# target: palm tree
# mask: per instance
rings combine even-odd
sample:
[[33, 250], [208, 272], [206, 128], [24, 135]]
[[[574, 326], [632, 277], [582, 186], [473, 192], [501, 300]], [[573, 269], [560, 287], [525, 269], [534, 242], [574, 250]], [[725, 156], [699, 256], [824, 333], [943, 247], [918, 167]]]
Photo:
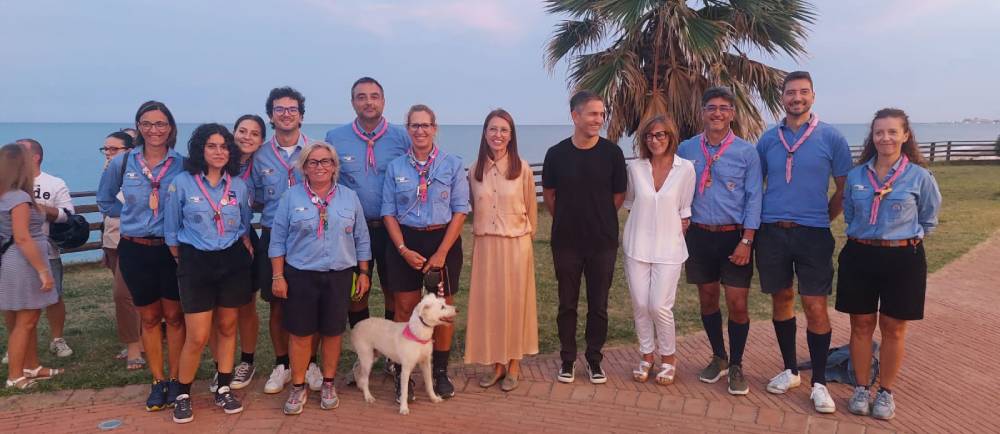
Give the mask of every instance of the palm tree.
[[730, 86], [737, 98], [734, 131], [742, 137], [757, 138], [766, 127], [756, 102], [776, 118], [780, 112], [781, 83], [785, 72], [752, 59], [748, 54], [774, 57], [783, 53], [797, 60], [807, 54], [804, 45], [808, 25], [813, 23], [816, 15], [813, 6], [806, 0], [597, 0], [546, 0], [548, 13], [567, 15], [571, 18], [558, 24], [546, 50], [546, 65], [550, 73], [562, 59], [568, 59], [570, 88], [594, 90], [608, 101], [608, 137], [616, 141], [623, 135], [633, 135], [644, 118], [661, 113], [671, 114], [680, 127], [682, 137], [689, 137], [701, 131], [700, 96], [706, 88], [717, 85]]

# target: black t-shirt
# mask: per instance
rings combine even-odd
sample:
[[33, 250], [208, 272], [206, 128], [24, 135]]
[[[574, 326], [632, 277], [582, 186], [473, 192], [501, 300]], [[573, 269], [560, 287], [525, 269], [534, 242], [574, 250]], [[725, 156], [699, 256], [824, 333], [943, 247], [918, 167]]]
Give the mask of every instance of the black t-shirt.
[[595, 146], [586, 150], [575, 147], [570, 137], [548, 149], [543, 165], [542, 182], [544, 189], [555, 189], [555, 213], [552, 226], [551, 245], [556, 248], [571, 248], [591, 251], [617, 248], [619, 228], [617, 210], [614, 203], [614, 194], [626, 192], [627, 185], [627, 175], [624, 155], [620, 147], [605, 138], [600, 138]]

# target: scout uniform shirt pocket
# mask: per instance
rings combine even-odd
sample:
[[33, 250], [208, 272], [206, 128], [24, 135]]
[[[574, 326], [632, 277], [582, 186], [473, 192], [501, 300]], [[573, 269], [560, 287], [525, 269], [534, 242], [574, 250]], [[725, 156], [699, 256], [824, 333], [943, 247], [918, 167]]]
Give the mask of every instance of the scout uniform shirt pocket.
[[744, 187], [746, 172], [746, 168], [725, 162], [720, 161], [716, 163], [714, 169], [720, 178], [714, 182], [718, 182], [718, 186], [729, 192], [737, 192], [742, 195], [742, 191]]
[[874, 192], [869, 186], [862, 184], [855, 184], [850, 186], [851, 191], [849, 196], [850, 200], [849, 206], [853, 207], [855, 218], [867, 222], [870, 218]]
[[296, 207], [292, 209], [289, 221], [290, 233], [294, 232], [298, 232], [303, 236], [308, 236], [312, 234], [316, 234], [318, 227], [318, 210], [311, 204], [308, 206]]
[[450, 173], [438, 173], [433, 176], [429, 183], [428, 201], [432, 203], [433, 216], [441, 218], [447, 221], [451, 219], [451, 189], [453, 178]]

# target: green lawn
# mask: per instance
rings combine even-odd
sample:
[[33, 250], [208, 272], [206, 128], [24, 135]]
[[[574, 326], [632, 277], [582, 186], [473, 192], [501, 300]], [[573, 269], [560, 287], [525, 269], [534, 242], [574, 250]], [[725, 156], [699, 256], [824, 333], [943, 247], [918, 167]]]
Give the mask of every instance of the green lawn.
[[[117, 343], [110, 286], [110, 272], [95, 264], [81, 264], [67, 267], [65, 286], [69, 315], [65, 337], [76, 352], [71, 358], [58, 360], [47, 352], [48, 328], [43, 317], [40, 326], [40, 354], [44, 364], [68, 369], [69, 373], [61, 378], [47, 382], [35, 390], [53, 390], [69, 388], [98, 388], [148, 382], [147, 371], [126, 372], [123, 363], [111, 358], [122, 347]], [[935, 234], [928, 238], [926, 245], [930, 269], [934, 271], [960, 256], [1000, 227], [1000, 165], [935, 165], [932, 169], [941, 187], [944, 200], [940, 226]], [[555, 324], [557, 293], [549, 243], [550, 218], [541, 212], [539, 236], [535, 243], [536, 270], [541, 351], [545, 353], [558, 351], [558, 342]], [[609, 345], [632, 344], [635, 339], [628, 291], [619, 262], [610, 296], [609, 311], [610, 320]], [[701, 327], [696, 292], [694, 286], [681, 283], [674, 311], [679, 335], [699, 332]], [[266, 328], [267, 305], [258, 301], [258, 309], [263, 320], [257, 355], [259, 375], [267, 376], [273, 359]], [[749, 303], [752, 319], [768, 318], [770, 314], [770, 300], [753, 289]], [[465, 310], [458, 319], [453, 358], [458, 360], [464, 347]], [[472, 237], [467, 230], [463, 239], [467, 261], [462, 277], [463, 289], [467, 289]], [[839, 246], [844, 243], [842, 219], [833, 223]], [[371, 303], [373, 315], [382, 315], [381, 299], [376, 293]], [[199, 377], [210, 377], [211, 364], [206, 354]], [[458, 306], [466, 306], [467, 291], [458, 296]], [[354, 359], [348, 350], [341, 369]], [[580, 315], [579, 335], [582, 340], [584, 315]], [[12, 394], [9, 389], [2, 389], [0, 396]], [[0, 374], [6, 376], [6, 364], [0, 370]], [[581, 312], [587, 308], [581, 304]]]

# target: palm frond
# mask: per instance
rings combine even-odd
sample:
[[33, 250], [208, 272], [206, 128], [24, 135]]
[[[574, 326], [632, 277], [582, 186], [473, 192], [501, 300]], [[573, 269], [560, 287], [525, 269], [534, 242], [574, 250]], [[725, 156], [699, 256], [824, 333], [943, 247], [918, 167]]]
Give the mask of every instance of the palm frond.
[[605, 26], [603, 21], [592, 18], [586, 18], [574, 21], [568, 20], [556, 25], [556, 29], [552, 38], [547, 45], [545, 65], [550, 72], [559, 61], [568, 55], [579, 53], [592, 49], [601, 41], [604, 35]]

